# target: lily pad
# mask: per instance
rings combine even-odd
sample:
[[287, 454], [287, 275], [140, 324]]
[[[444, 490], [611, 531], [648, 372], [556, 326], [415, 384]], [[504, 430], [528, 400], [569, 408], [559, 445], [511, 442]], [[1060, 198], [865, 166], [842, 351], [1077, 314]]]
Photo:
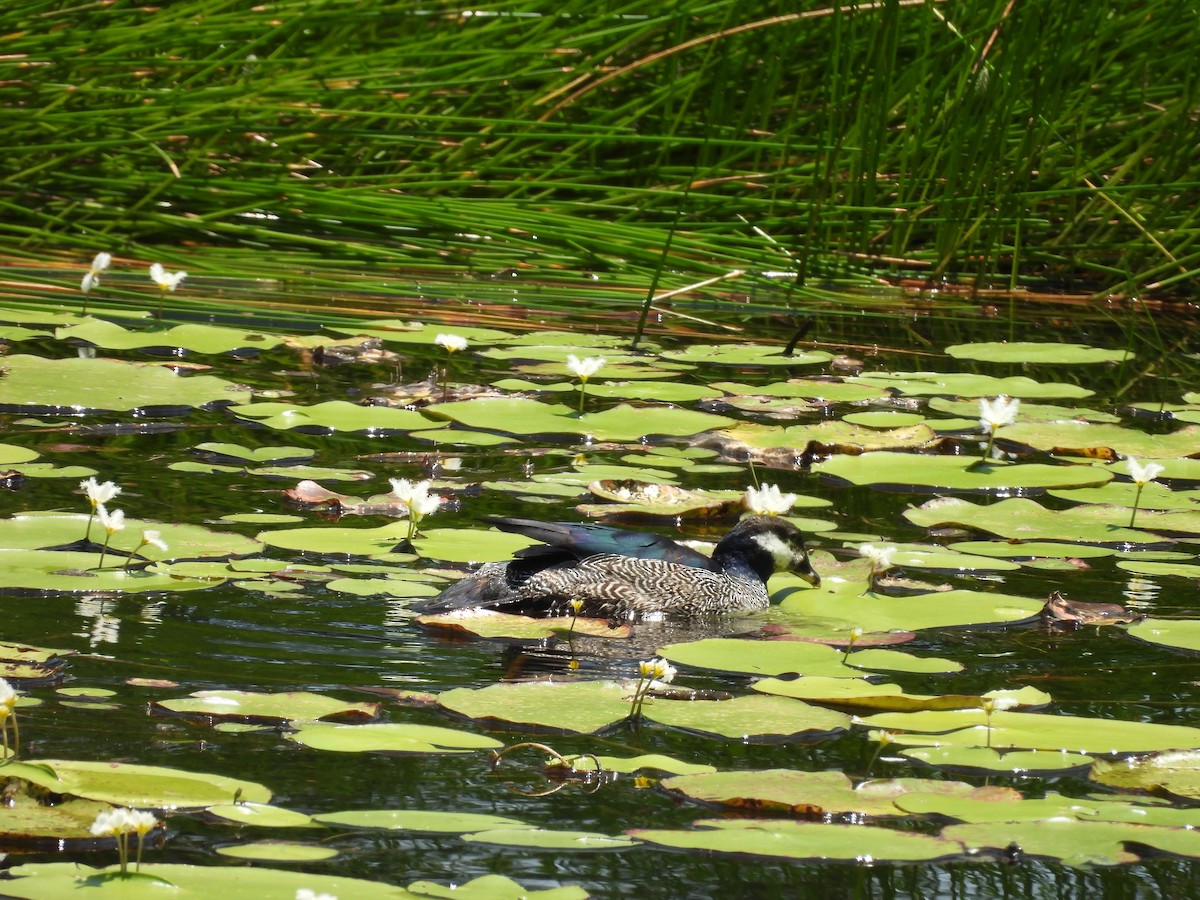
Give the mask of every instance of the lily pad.
[[415, 810], [356, 810], [319, 814], [312, 817], [316, 822], [341, 827], [427, 833], [455, 833], [459, 834], [491, 830], [509, 830], [535, 827], [516, 819], [489, 814]]
[[943, 829], [943, 838], [961, 841], [971, 853], [987, 848], [1003, 854], [1012, 846], [1020, 847], [1024, 856], [1055, 858], [1071, 866], [1115, 865], [1137, 862], [1140, 857], [1126, 848], [1130, 845], [1144, 845], [1165, 853], [1195, 857], [1200, 856], [1200, 832], [1193, 830], [1101, 822], [1087, 822], [1070, 819], [1046, 819], [1032, 822], [987, 823], [954, 825]]
[[232, 803], [237, 800], [267, 803], [272, 796], [268, 788], [256, 783], [232, 778], [163, 767], [114, 762], [92, 762], [46, 759], [33, 763], [10, 761], [3, 766], [5, 776], [30, 782], [55, 793], [102, 801], [116, 805], [145, 809], [185, 809]]
[[866, 373], [846, 380], [850, 382], [893, 391], [908, 396], [989, 397], [1001, 395], [1022, 399], [1053, 399], [1082, 398], [1090, 396], [1095, 392], [1077, 385], [1058, 383], [1043, 383], [1024, 376], [997, 377], [965, 373], [900, 372], [896, 373]]
[[834, 357], [830, 353], [823, 351], [798, 352], [788, 356], [783, 355], [784, 348], [778, 346], [747, 344], [717, 344], [706, 343], [691, 345], [683, 349], [664, 351], [661, 355], [665, 358], [682, 362], [742, 366], [795, 366], [814, 365], [830, 361]]
[[920, 747], [901, 751], [900, 755], [924, 763], [953, 771], [987, 771], [1021, 776], [1043, 773], [1053, 773], [1091, 766], [1093, 760], [1091, 756], [1063, 751], [1011, 751], [1003, 753], [986, 747], [946, 746], [942, 747]]
[[957, 855], [961, 852], [961, 844], [938, 836], [859, 825], [847, 825], [787, 820], [720, 820], [698, 820], [691, 829], [678, 830], [656, 829], [630, 829], [628, 833], [641, 841], [677, 849], [732, 854], [743, 856], [781, 858], [800, 860], [842, 860], [866, 863], [915, 861], [929, 861]]
[[331, 859], [339, 855], [339, 851], [331, 847], [312, 844], [271, 840], [244, 844], [220, 846], [215, 848], [217, 853], [226, 856], [242, 859], [281, 862], [313, 862]]
[[587, 435], [602, 441], [635, 441], [647, 436], [687, 436], [730, 425], [732, 421], [724, 417], [672, 407], [638, 407], [623, 405], [579, 417], [573, 408], [559, 404], [547, 404], [522, 398], [484, 398], [475, 400], [435, 404], [425, 409], [428, 415], [452, 420], [468, 428], [524, 435], [550, 434]]
[[1133, 637], [1155, 644], [1197, 652], [1200, 652], [1200, 620], [1191, 619], [1171, 620], [1148, 618], [1128, 627], [1127, 631]]
[[168, 712], [190, 716], [200, 716], [212, 720], [228, 720], [252, 723], [308, 722], [327, 719], [350, 720], [369, 720], [378, 717], [380, 706], [376, 703], [347, 703], [322, 694], [302, 692], [260, 693], [243, 691], [213, 690], [195, 692], [184, 698], [156, 702], [153, 706]]
[[181, 376], [160, 365], [126, 363], [102, 358], [43, 359], [35, 356], [17, 355], [5, 357], [6, 376], [0, 380], [0, 411], [49, 414], [78, 414], [90, 411], [138, 412], [157, 415], [178, 414], [190, 409], [218, 404], [245, 404], [251, 399], [251, 389], [213, 376]]
[[1117, 509], [1108, 507], [1084, 506], [1054, 512], [1029, 499], [1011, 498], [985, 505], [977, 504], [958, 498], [939, 498], [904, 512], [903, 516], [915, 525], [929, 528], [956, 525], [995, 534], [1010, 540], [1066, 540], [1078, 543], [1093, 543], [1110, 545], [1131, 544], [1152, 544], [1163, 541], [1157, 535], [1127, 527], [1128, 518]]
[[253, 403], [233, 411], [234, 415], [277, 430], [299, 430], [310, 433], [349, 432], [363, 432], [376, 436], [405, 433], [416, 430], [436, 428], [436, 424], [418, 412], [381, 406], [364, 406], [343, 401], [333, 400], [309, 406], [272, 402]]
[[1169, 793], [1194, 800], [1200, 800], [1200, 753], [1194, 749], [1184, 750], [1170, 750], [1119, 761], [1097, 760], [1092, 769], [1091, 778], [1099, 783], [1120, 788]]
[[618, 850], [633, 847], [639, 842], [625, 835], [611, 836], [602, 833], [543, 829], [539, 828], [519, 828], [477, 832], [463, 835], [463, 840], [469, 842], [523, 848], [534, 850], [577, 851]]
[[269, 828], [285, 828], [296, 827], [313, 828], [316, 824], [311, 816], [283, 808], [260, 803], [241, 802], [237, 803], [212, 806], [206, 810], [208, 815], [242, 825], [257, 826]]
[[400, 723], [382, 723], [359, 725], [342, 725], [322, 723], [305, 724], [297, 731], [286, 735], [289, 739], [313, 749], [341, 752], [382, 752], [398, 754], [464, 753], [484, 749], [500, 749], [504, 744], [491, 738], [445, 727]]
[[655, 722], [684, 730], [750, 742], [805, 736], [809, 737], [824, 736], [846, 730], [850, 724], [850, 716], [785, 697], [754, 695], [714, 701], [648, 699], [643, 708], [643, 716]]
[[303, 461], [315, 456], [315, 451], [308, 448], [289, 446], [264, 446], [253, 449], [239, 444], [223, 442], [204, 442], [192, 448], [198, 452], [216, 457], [254, 463], [277, 463]]
[[1053, 342], [1014, 341], [1010, 342], [984, 342], [954, 345], [946, 348], [945, 352], [953, 358], [1006, 363], [1079, 365], [1121, 362], [1133, 358], [1134, 354], [1126, 350], [1112, 350], [1078, 344]]
[[240, 350], [263, 350], [279, 346], [284, 342], [282, 337], [259, 332], [246, 332], [219, 326], [197, 323], [182, 324], [163, 331], [131, 331], [109, 321], [95, 319], [81, 324], [57, 329], [56, 336], [59, 340], [74, 339], [108, 349], [126, 350], [148, 348], [170, 348], [210, 354], [228, 353]]
[[444, 692], [438, 696], [438, 704], [454, 713], [486, 722], [502, 722], [560, 732], [594, 733], [627, 719], [633, 693], [612, 681], [558, 682], [542, 681], [497, 684], [478, 689], [460, 688]]
[[1011, 493], [1018, 490], [1098, 486], [1111, 480], [1111, 474], [1099, 467], [1062, 465], [992, 463], [977, 467], [977, 460], [965, 457], [924, 455], [908, 453], [874, 452], [854, 456], [838, 455], [814, 465], [812, 469], [815, 473], [834, 477], [855, 485], [873, 485], [913, 491], [984, 491], [998, 493]]

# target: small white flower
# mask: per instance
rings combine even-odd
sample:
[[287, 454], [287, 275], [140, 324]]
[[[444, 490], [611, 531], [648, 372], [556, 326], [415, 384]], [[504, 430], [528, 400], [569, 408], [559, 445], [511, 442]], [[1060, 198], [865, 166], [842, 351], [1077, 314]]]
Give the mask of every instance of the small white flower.
[[856, 627], [851, 629], [849, 636], [851, 643], [857, 642], [862, 637], [864, 632], [861, 627]]
[[1129, 475], [1137, 485], [1142, 486], [1155, 480], [1164, 470], [1164, 466], [1154, 463], [1141, 464], [1135, 457], [1127, 457]]
[[569, 354], [566, 363], [568, 370], [585, 383], [591, 376], [596, 374], [605, 364], [606, 360], [602, 357], [587, 357], [582, 360], [573, 354]]
[[452, 457], [443, 459], [440, 464], [442, 469], [448, 472], [461, 470], [463, 463], [462, 458]]
[[110, 513], [104, 505], [99, 505], [96, 511], [101, 524], [110, 535], [116, 532], [124, 529], [125, 525], [124, 521], [125, 515], [123, 511], [119, 509], [115, 510]]
[[985, 696], [983, 699], [983, 708], [989, 713], [996, 711], [1003, 711], [1015, 708], [1019, 705], [1019, 701], [1010, 696]]
[[168, 544], [162, 539], [161, 534], [158, 530], [144, 530], [142, 534], [142, 543], [154, 546], [164, 552], [168, 552]]
[[1013, 424], [1017, 418], [1020, 402], [1018, 398], [1012, 398], [1002, 395], [992, 400], [980, 398], [980, 423], [986, 434], [990, 434], [994, 430], [1000, 427]]
[[653, 677], [659, 681], [666, 683], [672, 683], [678, 671], [664, 659], [660, 658], [656, 658], [651, 661], [653, 670]]
[[132, 829], [128, 824], [127, 810], [123, 808], [115, 808], [100, 812], [90, 827], [90, 832], [96, 837], [121, 835]]
[[656, 660], [639, 661], [639, 676], [644, 679], [652, 677], [654, 673], [655, 665]]
[[747, 487], [743, 502], [753, 513], [763, 515], [782, 515], [790, 511], [797, 499], [797, 495], [793, 493], [783, 494], [778, 486], [774, 484], [764, 484], [759, 488]]
[[16, 703], [17, 695], [9, 682], [5, 679], [0, 678], [0, 711], [6, 716], [14, 710]]
[[468, 345], [467, 339], [459, 335], [444, 333], [438, 333], [434, 340], [435, 344], [442, 347], [451, 353], [458, 351], [465, 350]]
[[428, 480], [416, 482], [405, 479], [389, 479], [393, 489], [392, 494], [408, 508], [410, 517], [415, 521], [419, 521], [439, 508], [443, 498], [439, 495], [428, 493], [432, 482]]
[[174, 291], [179, 284], [187, 277], [187, 271], [178, 271], [173, 273], [167, 272], [161, 264], [156, 262], [150, 266], [150, 278], [161, 289], [165, 291]]
[[80, 489], [84, 491], [87, 497], [94, 507], [105, 504], [121, 493], [121, 488], [112, 481], [98, 483], [93, 476], [79, 482]]
[[139, 837], [143, 837], [151, 831], [159, 824], [156, 816], [150, 812], [133, 809], [125, 809], [126, 817], [126, 821], [131, 830], [137, 833]]
[[870, 560], [874, 572], [882, 572], [891, 567], [897, 548], [890, 545], [878, 546], [868, 543], [864, 543], [857, 548], [861, 557]]
[[81, 281], [81, 291], [85, 294], [89, 292], [100, 283], [99, 275], [110, 266], [112, 259], [111, 253], [101, 252], [96, 254], [91, 264], [90, 268]]

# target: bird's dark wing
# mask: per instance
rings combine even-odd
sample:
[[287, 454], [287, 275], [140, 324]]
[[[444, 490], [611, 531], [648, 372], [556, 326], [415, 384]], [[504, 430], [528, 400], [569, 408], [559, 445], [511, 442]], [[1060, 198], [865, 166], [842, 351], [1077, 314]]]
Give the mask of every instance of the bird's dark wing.
[[670, 539], [651, 533], [635, 532], [599, 525], [580, 523], [560, 523], [502, 517], [489, 517], [487, 521], [504, 531], [521, 534], [540, 541], [549, 547], [533, 547], [515, 554], [520, 558], [540, 557], [549, 554], [569, 553], [577, 558], [602, 554], [613, 554], [643, 559], [659, 560], [718, 572], [718, 567], [707, 557]]

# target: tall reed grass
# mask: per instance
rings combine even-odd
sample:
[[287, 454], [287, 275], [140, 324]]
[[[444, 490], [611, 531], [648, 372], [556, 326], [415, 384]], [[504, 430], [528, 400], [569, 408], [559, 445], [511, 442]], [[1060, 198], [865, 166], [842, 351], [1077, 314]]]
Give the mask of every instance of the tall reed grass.
[[864, 284], [879, 277], [953, 278], [991, 287], [1042, 279], [1099, 293], [1183, 292], [1195, 288], [1200, 264], [1196, 11], [1162, 0], [1113, 5], [912, 0], [821, 6], [785, 13], [766, 0], [682, 0], [676, 4], [490, 1], [478, 7], [347, 0], [280, 0], [252, 6], [227, 0], [183, 0], [152, 7], [124, 1], [67, 6], [47, 0], [27, 0], [0, 8], [6, 76], [0, 88], [4, 121], [0, 167], [0, 253], [84, 258], [97, 248], [147, 256], [158, 245], [210, 243], [375, 261], [432, 272], [604, 273], [644, 286], [662, 269], [675, 285], [746, 269], [750, 281], [769, 271], [796, 271], [808, 290], [838, 278]]

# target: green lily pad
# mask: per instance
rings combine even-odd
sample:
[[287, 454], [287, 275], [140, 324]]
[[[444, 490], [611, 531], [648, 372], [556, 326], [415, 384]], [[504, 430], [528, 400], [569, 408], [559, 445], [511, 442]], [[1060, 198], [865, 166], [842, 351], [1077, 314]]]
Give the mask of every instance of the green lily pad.
[[949, 826], [941, 832], [944, 838], [961, 841], [970, 853], [989, 848], [1003, 855], [1012, 846], [1020, 847], [1024, 856], [1055, 858], [1070, 866], [1116, 865], [1137, 862], [1140, 857], [1126, 848], [1131, 845], [1145, 845], [1162, 852], [1192, 857], [1200, 856], [1200, 831], [1116, 823], [1053, 819], [1030, 822], [1018, 822], [967, 824]]
[[378, 338], [388, 343], [425, 345], [436, 350], [441, 350], [433, 344], [438, 333], [447, 333], [466, 338], [471, 344], [484, 345], [512, 340], [514, 336], [501, 330], [467, 325], [448, 325], [428, 324], [391, 319], [379, 319], [367, 321], [349, 328], [338, 326], [329, 326], [327, 330], [336, 334], [353, 336], [366, 335]]
[[731, 420], [725, 417], [677, 408], [619, 406], [598, 412], [590, 412], [581, 417], [570, 406], [543, 403], [523, 398], [483, 398], [473, 400], [434, 404], [426, 409], [426, 414], [436, 418], [446, 418], [471, 429], [481, 429], [521, 435], [555, 434], [586, 435], [602, 441], [632, 441], [655, 435], [686, 436], [730, 425]]
[[476, 563], [507, 560], [517, 551], [536, 544], [536, 540], [519, 535], [494, 530], [431, 528], [422, 530], [412, 544], [422, 558], [464, 563]]
[[257, 539], [270, 546], [284, 549], [322, 554], [339, 554], [368, 556], [388, 552], [407, 540], [409, 529], [407, 521], [398, 521], [374, 528], [324, 527], [304, 527], [265, 531], [256, 535]]
[[679, 701], [651, 698], [646, 701], [642, 710], [645, 717], [657, 723], [689, 731], [739, 740], [746, 742], [787, 738], [803, 735], [811, 737], [828, 735], [846, 730], [850, 724], [850, 716], [785, 697], [754, 695], [714, 701]]
[[58, 340], [75, 339], [108, 349], [124, 350], [148, 348], [174, 348], [200, 353], [220, 354], [243, 350], [262, 350], [280, 346], [283, 342], [283, 337], [257, 332], [245, 332], [219, 326], [196, 323], [182, 324], [163, 331], [130, 331], [110, 321], [95, 319], [85, 323], [57, 329], [56, 336]]
[[60, 803], [41, 802], [29, 795], [28, 790], [9, 791], [5, 804], [0, 809], [0, 846], [11, 846], [18, 849], [33, 847], [63, 851], [90, 849], [96, 843], [90, 828], [97, 815], [112, 808], [110, 804], [87, 799], [70, 799]]
[[16, 355], [5, 357], [6, 376], [0, 380], [0, 409], [11, 412], [77, 415], [86, 411], [140, 412], [146, 414], [175, 414], [217, 403], [247, 404], [251, 397], [250, 389], [213, 376], [191, 375], [184, 377], [160, 365], [128, 363], [99, 358], [44, 359], [32, 356]]
[[209, 579], [196, 579], [147, 570], [126, 572], [121, 565], [122, 558], [109, 556], [104, 569], [95, 569], [99, 558], [98, 552], [27, 550], [0, 550], [0, 591], [84, 592], [91, 593], [142, 593], [158, 591], [188, 591], [212, 587], [219, 582]]
[[1016, 490], [1098, 486], [1111, 480], [1111, 473], [1099, 467], [1062, 465], [993, 463], [977, 467], [977, 460], [965, 457], [939, 456], [889, 452], [872, 452], [859, 455], [837, 455], [814, 465], [811, 469], [816, 473], [835, 477], [857, 485], [891, 486], [908, 490], [982, 491], [1010, 493]]
[[254, 463], [272, 462], [277, 463], [308, 460], [316, 454], [313, 449], [291, 446], [265, 446], [252, 449], [241, 444], [217, 442], [205, 442], [196, 445], [193, 450], [218, 457]]
[[354, 810], [320, 814], [313, 816], [314, 820], [323, 824], [343, 827], [429, 833], [463, 833], [493, 830], [509, 830], [535, 827], [519, 820], [490, 814], [416, 810]]
[[1167, 562], [1159, 562], [1151, 560], [1123, 560], [1116, 563], [1118, 569], [1139, 574], [1157, 576], [1170, 575], [1193, 579], [1200, 578], [1200, 565], [1195, 565]]
[[27, 863], [8, 870], [14, 879], [5, 883], [5, 895], [32, 900], [75, 896], [94, 897], [106, 894], [126, 900], [151, 900], [165, 896], [197, 898], [219, 896], [224, 900], [261, 900], [268, 897], [294, 897], [299, 890], [358, 900], [405, 897], [407, 893], [393, 885], [353, 878], [238, 865], [231, 867], [213, 866], [167, 865], [144, 863], [136, 874], [122, 876], [118, 865], [102, 869], [88, 867], [75, 862], [57, 863]]
[[1107, 557], [1115, 554], [1116, 550], [1107, 547], [1049, 541], [1031, 541], [1013, 540], [1011, 541], [962, 541], [949, 544], [948, 549], [973, 555], [1018, 559], [1055, 558], [1073, 558], [1090, 559]]
[[209, 807], [206, 811], [208, 815], [239, 824], [272, 828], [283, 828], [298, 827], [311, 828], [317, 826], [312, 816], [290, 810], [261, 803], [241, 802], [230, 804], [225, 804]]
[[460, 688], [441, 693], [438, 697], [439, 705], [462, 716], [487, 722], [511, 723], [560, 732], [594, 733], [627, 719], [633, 694], [612, 681], [548, 682], [497, 683], [480, 689]]
[[765, 385], [753, 385], [731, 382], [716, 382], [712, 386], [734, 396], [759, 396], [784, 399], [802, 399], [817, 402], [860, 402], [884, 398], [888, 393], [883, 389], [845, 382], [840, 380], [810, 379], [795, 379], [784, 382], [778, 382]]
[[405, 433], [420, 429], [431, 429], [438, 426], [419, 412], [382, 406], [367, 406], [334, 400], [307, 406], [274, 402], [258, 402], [233, 410], [234, 415], [277, 430], [297, 429], [311, 433], [346, 432], [366, 432], [375, 436]]
[[834, 357], [826, 351], [797, 352], [789, 356], [783, 356], [783, 348], [778, 346], [747, 344], [705, 344], [693, 344], [683, 349], [664, 351], [661, 355], [665, 358], [688, 363], [745, 366], [795, 366], [814, 365], [830, 361]]
[[339, 855], [339, 851], [331, 847], [302, 843], [278, 841], [261, 841], [247, 844], [221, 846], [215, 847], [217, 854], [242, 859], [281, 862], [311, 862], [331, 859]]
[[[1019, 420], [1024, 423], [1046, 423], [1080, 421], [1095, 423], [1119, 423], [1122, 419], [1114, 414], [1093, 409], [1076, 406], [1065, 406], [1036, 402], [1023, 402], [1019, 409]], [[960, 417], [964, 423], [964, 429], [979, 429], [980, 407], [978, 400], [965, 401], [948, 399], [943, 397], [933, 397], [928, 402], [928, 409]]]
[[1106, 718], [1098, 718], [1005, 711], [997, 711], [989, 717], [982, 709], [950, 711], [924, 711], [908, 713], [884, 713], [862, 718], [859, 722], [867, 727], [910, 733], [895, 735], [896, 742], [914, 745], [988, 746], [998, 750], [1014, 749], [1064, 751], [1093, 754], [1139, 752], [1177, 748], [1200, 748], [1200, 728]]
[[1014, 442], [1059, 455], [1095, 456], [1108, 449], [1121, 455], [1149, 459], [1200, 456], [1200, 426], [1189, 426], [1169, 434], [1151, 434], [1116, 425], [1073, 422], [1045, 423], [1018, 423], [1001, 428], [998, 435], [1002, 440]]
[[863, 816], [899, 816], [905, 813], [896, 803], [910, 793], [930, 794], [950, 798], [974, 798], [983, 799], [1020, 798], [1018, 793], [1009, 788], [991, 787], [976, 788], [962, 782], [907, 778], [867, 781], [855, 786], [844, 773], [835, 771], [800, 771], [788, 769], [768, 769], [679, 776], [664, 779], [659, 786], [695, 801], [742, 809], [775, 811], [780, 810], [809, 817], [853, 814]]
[[343, 725], [323, 723], [304, 724], [296, 731], [285, 735], [291, 740], [313, 749], [341, 752], [383, 752], [397, 754], [463, 753], [484, 749], [500, 749], [504, 744], [493, 739], [451, 728], [403, 723], [380, 723], [360, 725]]
[[55, 793], [101, 801], [120, 806], [145, 809], [185, 809], [232, 803], [237, 800], [265, 803], [272, 797], [269, 789], [257, 783], [226, 777], [163, 767], [114, 762], [91, 762], [48, 759], [32, 763], [9, 761], [3, 766], [4, 776], [30, 782]]
[[1134, 354], [1126, 350], [1111, 350], [1078, 344], [1052, 342], [1014, 341], [1010, 342], [984, 342], [954, 345], [946, 348], [945, 352], [953, 358], [995, 362], [1030, 364], [1052, 364], [1075, 365], [1121, 362], [1133, 358]]
[[951, 770], [982, 771], [1023, 775], [1064, 771], [1090, 766], [1093, 760], [1091, 756], [1063, 751], [1012, 751], [1003, 753], [984, 747], [947, 746], [943, 747], [920, 747], [901, 751], [900, 755], [927, 764]]
[[797, 579], [778, 577], [772, 583], [795, 586], [800, 589], [783, 588], [774, 595], [781, 600], [778, 610], [787, 616], [787, 621], [802, 625], [835, 625], [844, 631], [857, 627], [869, 632], [905, 631], [1022, 621], [1038, 615], [1045, 601], [1002, 593], [978, 590], [962, 589], [903, 597], [884, 596], [864, 591], [861, 583], [823, 579], [820, 588], [812, 588]]
[[764, 642], [730, 638], [713, 638], [691, 642], [668, 645], [659, 651], [660, 655], [674, 662], [698, 667], [762, 675], [776, 675], [790, 673], [839, 677], [853, 677], [858, 673], [847, 665], [865, 668], [912, 672], [952, 672], [961, 670], [961, 664], [950, 661], [930, 658], [922, 659], [900, 651], [875, 649], [858, 651], [847, 661], [846, 654], [830, 646], [814, 643], [783, 641]]
[[0, 465], [7, 466], [11, 466], [22, 463], [30, 462], [38, 458], [39, 454], [37, 452], [30, 449], [10, 444], [0, 444]]
[[612, 836], [593, 832], [552, 830], [537, 828], [518, 828], [486, 831], [462, 835], [465, 842], [524, 848], [533, 850], [576, 851], [620, 850], [635, 846], [639, 842], [625, 835]]
[[1194, 800], [1200, 799], [1200, 753], [1193, 749], [1158, 752], [1135, 758], [1117, 761], [1096, 760], [1090, 778], [1099, 783], [1115, 787], [1155, 792], [1165, 792]]
[[[236, 533], [215, 531], [201, 526], [158, 522], [127, 517], [124, 521], [124, 529], [113, 535], [109, 544], [110, 550], [131, 552], [140, 544], [142, 531], [156, 530], [168, 545], [168, 551], [162, 551], [152, 545], [143, 546], [137, 551], [141, 557], [151, 559], [174, 558], [204, 558], [248, 555], [260, 552], [263, 546], [257, 541]], [[40, 549], [69, 545], [82, 539], [87, 531], [88, 518], [87, 514], [65, 514], [53, 512], [30, 511], [0, 521], [0, 545], [7, 550]], [[104, 533], [98, 521], [92, 523], [92, 541], [103, 540]], [[124, 562], [123, 557], [110, 557], [107, 563]], [[98, 561], [98, 551], [90, 565], [95, 566]]]
[[901, 372], [897, 373], [866, 373], [846, 380], [850, 382], [896, 392], [908, 396], [939, 396], [980, 398], [1002, 395], [1022, 399], [1053, 399], [1082, 398], [1090, 396], [1095, 392], [1077, 385], [1058, 383], [1042, 383], [1023, 376], [996, 377], [966, 373]]
[[717, 437], [727, 445], [760, 449], [787, 449], [802, 451], [813, 442], [820, 446], [837, 447], [852, 447], [859, 450], [918, 449], [928, 444], [936, 438], [935, 432], [925, 424], [903, 427], [882, 431], [832, 420], [810, 425], [783, 427], [744, 423], [721, 431]]
[[984, 505], [957, 498], [939, 498], [902, 513], [912, 524], [929, 528], [956, 525], [995, 534], [1010, 540], [1067, 540], [1078, 543], [1119, 544], [1150, 544], [1162, 541], [1157, 535], [1127, 527], [1128, 518], [1117, 509], [1095, 506], [1076, 507], [1060, 511], [1051, 511], [1028, 499], [1012, 498]]
[[1152, 643], [1170, 647], [1200, 652], [1200, 620], [1189, 619], [1177, 620], [1170, 620], [1147, 618], [1127, 628], [1128, 633], [1133, 637]]
[[499, 875], [486, 875], [467, 882], [444, 885], [420, 880], [408, 885], [408, 890], [413, 896], [423, 898], [440, 898], [444, 900], [586, 900], [588, 893], [580, 887], [570, 886], [540, 890], [527, 889], [507, 878]]
[[655, 829], [630, 829], [628, 833], [640, 841], [676, 849], [800, 860], [839, 860], [875, 863], [879, 862], [928, 861], [958, 855], [961, 851], [961, 845], [938, 836], [860, 825], [847, 825], [787, 820], [698, 820], [691, 829], [679, 830]]
[[347, 703], [322, 694], [303, 692], [260, 693], [243, 691], [211, 690], [194, 692], [189, 697], [155, 702], [154, 707], [173, 713], [191, 716], [200, 716], [213, 720], [233, 720], [254, 723], [308, 722], [334, 718], [344, 721], [353, 720], [370, 720], [378, 717], [380, 706], [376, 703]]
[[842, 421], [858, 426], [869, 428], [884, 429], [918, 425], [927, 420], [922, 414], [909, 412], [873, 410], [846, 414], [842, 417]]

